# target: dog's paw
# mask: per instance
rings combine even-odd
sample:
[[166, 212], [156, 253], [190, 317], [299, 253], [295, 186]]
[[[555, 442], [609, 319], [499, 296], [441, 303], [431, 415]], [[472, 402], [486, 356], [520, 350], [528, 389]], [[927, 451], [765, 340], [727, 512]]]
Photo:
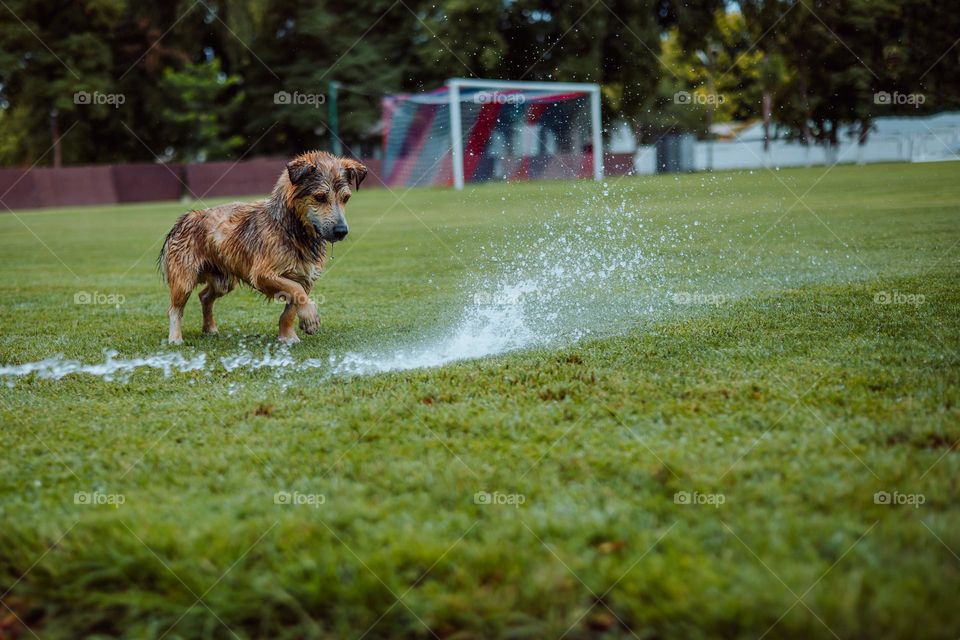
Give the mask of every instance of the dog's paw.
[[278, 336], [278, 341], [283, 344], [290, 345], [298, 344], [300, 341], [299, 337], [295, 334], [291, 334], [293, 335], [287, 336], [282, 335]]
[[309, 335], [315, 334], [318, 330], [320, 326], [320, 318], [315, 305], [312, 304], [301, 309], [298, 315], [300, 316], [299, 325], [300, 329]]
[[313, 317], [300, 318], [299, 325], [300, 329], [309, 335], [315, 334], [318, 330], [320, 326], [320, 320], [318, 315], [314, 315]]

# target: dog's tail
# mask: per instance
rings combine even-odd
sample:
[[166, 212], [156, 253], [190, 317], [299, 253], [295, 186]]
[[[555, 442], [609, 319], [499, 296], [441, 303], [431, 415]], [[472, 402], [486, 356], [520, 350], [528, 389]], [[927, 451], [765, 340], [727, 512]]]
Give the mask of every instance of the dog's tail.
[[157, 267], [164, 282], [168, 282], [168, 271], [167, 267], [168, 261], [168, 249], [170, 240], [177, 228], [176, 223], [171, 231], [166, 235], [159, 255], [157, 259]]
[[178, 218], [171, 229], [165, 237], [160, 253], [157, 259], [157, 267], [161, 275], [165, 282], [169, 282], [170, 254], [171, 250], [177, 251], [185, 244], [189, 244], [190, 234], [190, 224], [191, 214], [196, 213], [191, 211], [184, 214]]

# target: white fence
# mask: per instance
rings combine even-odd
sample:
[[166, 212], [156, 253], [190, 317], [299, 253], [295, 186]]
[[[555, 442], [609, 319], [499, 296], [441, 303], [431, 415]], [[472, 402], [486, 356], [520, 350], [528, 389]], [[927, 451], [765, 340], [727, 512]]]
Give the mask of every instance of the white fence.
[[[718, 170], [830, 165], [838, 163], [925, 162], [960, 160], [960, 128], [951, 127], [922, 134], [887, 136], [871, 136], [865, 145], [859, 145], [855, 140], [845, 141], [833, 148], [776, 140], [771, 142], [768, 152], [764, 152], [762, 140], [718, 142], [698, 142], [694, 144], [694, 168], [698, 171], [713, 169]], [[652, 146], [639, 146], [634, 161], [636, 172], [642, 174], [656, 174], [656, 148]]]

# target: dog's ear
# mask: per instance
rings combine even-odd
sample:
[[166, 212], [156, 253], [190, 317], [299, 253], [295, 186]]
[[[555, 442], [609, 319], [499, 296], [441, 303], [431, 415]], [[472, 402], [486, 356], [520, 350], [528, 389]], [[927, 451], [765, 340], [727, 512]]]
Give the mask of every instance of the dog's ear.
[[289, 178], [292, 184], [299, 185], [303, 180], [305, 178], [316, 170], [316, 167], [304, 159], [298, 158], [289, 162], [286, 166]]
[[348, 181], [354, 183], [356, 190], [359, 190], [360, 184], [365, 178], [368, 172], [365, 166], [355, 160], [346, 158], [341, 160], [341, 165], [343, 168]]

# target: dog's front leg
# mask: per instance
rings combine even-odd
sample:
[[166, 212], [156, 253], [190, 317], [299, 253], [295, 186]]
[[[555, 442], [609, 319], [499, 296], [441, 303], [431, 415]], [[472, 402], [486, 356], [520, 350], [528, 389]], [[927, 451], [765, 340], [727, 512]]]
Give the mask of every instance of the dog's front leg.
[[288, 303], [281, 314], [279, 322], [279, 328], [278, 341], [288, 344], [295, 344], [301, 342], [295, 331], [294, 326], [297, 313], [297, 306], [293, 303]]
[[[299, 323], [300, 329], [309, 335], [313, 335], [318, 331], [320, 324], [320, 319], [316, 304], [313, 300], [308, 297], [303, 305], [298, 308], [297, 314], [300, 321]], [[309, 290], [306, 294], [309, 295]]]
[[[278, 340], [288, 344], [294, 344], [300, 341], [294, 329], [295, 321], [303, 308], [307, 308], [311, 305], [318, 326], [319, 320], [315, 305], [310, 301], [304, 288], [298, 283], [280, 276], [262, 276], [255, 281], [256, 288], [269, 297], [286, 300], [286, 304], [279, 321], [279, 331]], [[309, 317], [309, 310], [305, 312]]]

